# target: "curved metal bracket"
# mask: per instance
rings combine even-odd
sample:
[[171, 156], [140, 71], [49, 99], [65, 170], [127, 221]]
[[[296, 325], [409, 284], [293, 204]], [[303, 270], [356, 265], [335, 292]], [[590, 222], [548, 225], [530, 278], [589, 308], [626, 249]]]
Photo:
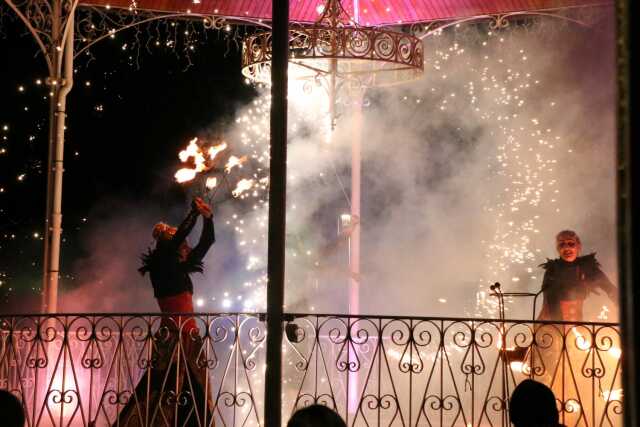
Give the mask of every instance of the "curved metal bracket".
[[[119, 32], [156, 21], [177, 19], [196, 20], [202, 20], [203, 28], [207, 30], [222, 30], [229, 25], [238, 24], [247, 24], [269, 28], [271, 27], [260, 20], [239, 18], [228, 18], [220, 16], [195, 14], [188, 11], [184, 12], [168, 14], [163, 14], [147, 13], [142, 19], [127, 23], [120, 22], [108, 17], [106, 13], [99, 8], [91, 7], [91, 10], [98, 13], [102, 17], [109, 20], [114, 26], [114, 28], [104, 29], [106, 32], [87, 43], [74, 54], [76, 58], [97, 43], [107, 38], [111, 38]], [[126, 8], [127, 15], [132, 15], [131, 11]], [[79, 22], [79, 25], [86, 25], [86, 22]]]
[[[415, 24], [411, 26], [411, 33], [420, 39], [436, 34], [449, 27], [476, 21], [490, 20], [489, 27], [493, 30], [498, 30], [506, 28], [510, 25], [509, 19], [516, 17], [536, 16], [547, 17], [563, 20], [583, 27], [590, 28], [591, 24], [569, 16], [560, 13], [561, 11], [574, 8], [565, 8], [561, 9], [550, 9], [537, 11], [515, 12], [503, 14], [491, 15], [479, 15], [457, 20], [447, 21], [437, 21], [424, 24]], [[603, 5], [595, 5], [591, 7], [605, 6]]]

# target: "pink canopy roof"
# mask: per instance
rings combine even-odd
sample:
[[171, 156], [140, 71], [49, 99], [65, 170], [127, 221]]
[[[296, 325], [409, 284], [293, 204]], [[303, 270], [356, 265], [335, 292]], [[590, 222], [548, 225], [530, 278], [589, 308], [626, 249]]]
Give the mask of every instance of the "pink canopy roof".
[[[520, 12], [529, 12], [603, 4], [612, 4], [614, 0], [342, 0], [342, 5], [355, 21], [362, 25], [375, 26], [467, 18], [476, 16]], [[270, 20], [271, 14], [271, 0], [136, 0], [137, 8], [162, 12], [184, 12], [188, 10], [196, 14], [215, 15], [230, 17]], [[315, 22], [319, 15], [318, 7], [324, 4], [325, 0], [290, 0], [290, 20], [296, 22]], [[125, 8], [130, 7], [132, 0], [81, 0], [81, 4]]]

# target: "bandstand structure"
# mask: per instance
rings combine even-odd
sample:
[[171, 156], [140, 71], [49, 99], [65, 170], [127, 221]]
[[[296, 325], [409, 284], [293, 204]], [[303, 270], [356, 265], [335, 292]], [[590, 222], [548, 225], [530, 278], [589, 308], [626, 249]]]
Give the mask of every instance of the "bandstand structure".
[[[73, 85], [73, 60], [97, 42], [125, 29], [156, 20], [189, 19], [211, 30], [241, 24], [258, 29], [243, 40], [243, 73], [253, 81], [271, 84], [271, 118], [267, 314], [193, 314], [203, 334], [199, 363], [209, 371], [208, 391], [213, 397], [213, 407], [195, 408], [187, 415], [190, 425], [281, 426], [293, 409], [313, 402], [332, 406], [352, 425], [463, 426], [508, 425], [508, 393], [522, 378], [554, 379], [563, 421], [568, 425], [622, 425], [622, 349], [627, 349], [618, 325], [605, 323], [548, 323], [525, 320], [361, 316], [358, 309], [359, 267], [359, 141], [354, 144], [352, 169], [350, 314], [311, 315], [283, 312], [287, 138], [287, 75], [291, 64], [307, 69], [306, 79], [321, 80], [331, 99], [330, 109], [343, 91], [410, 81], [423, 71], [422, 39], [449, 26], [471, 21], [489, 20], [494, 28], [507, 26], [511, 18], [537, 14], [574, 21], [571, 11], [586, 7], [612, 7], [612, 1], [574, 0], [435, 1], [431, 0], [290, 0], [84, 0], [4, 0], [26, 25], [46, 61], [51, 89], [47, 205], [43, 284], [43, 315], [0, 316], [0, 387], [10, 389], [24, 401], [29, 426], [113, 425], [124, 403], [139, 397], [133, 391], [144, 372], [154, 368], [159, 343], [178, 333], [172, 349], [180, 360], [185, 341], [195, 337], [182, 334], [182, 320], [172, 329], [163, 331], [161, 314], [56, 314], [62, 216], [62, 186], [66, 98]], [[631, 279], [626, 264], [628, 212], [620, 205], [621, 288]], [[189, 390], [177, 392], [168, 376], [162, 386], [167, 400], [177, 408], [190, 404]], [[139, 408], [138, 425], [163, 425], [163, 412], [136, 401]], [[553, 361], [541, 356], [551, 345], [561, 348]], [[634, 423], [635, 410], [625, 406], [626, 423]], [[628, 175], [622, 172], [620, 186], [628, 189]], [[635, 402], [634, 386], [625, 400]], [[622, 105], [620, 115], [629, 114]]]

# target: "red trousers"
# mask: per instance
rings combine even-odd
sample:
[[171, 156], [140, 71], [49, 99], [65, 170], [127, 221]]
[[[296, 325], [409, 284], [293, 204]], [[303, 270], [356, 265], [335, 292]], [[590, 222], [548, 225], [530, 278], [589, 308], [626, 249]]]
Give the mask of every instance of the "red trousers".
[[[192, 298], [192, 294], [186, 291], [179, 294], [166, 297], [158, 298], [158, 304], [162, 313], [193, 313], [194, 310]], [[192, 330], [197, 330], [197, 326], [194, 318], [185, 316], [174, 316], [176, 315], [170, 317], [175, 322], [175, 326], [181, 329], [183, 333], [188, 333]]]

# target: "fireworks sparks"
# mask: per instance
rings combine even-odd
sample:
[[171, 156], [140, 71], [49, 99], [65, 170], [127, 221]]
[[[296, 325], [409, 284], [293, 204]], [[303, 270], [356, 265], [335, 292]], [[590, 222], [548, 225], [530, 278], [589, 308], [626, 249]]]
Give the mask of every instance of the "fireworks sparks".
[[210, 160], [214, 160], [218, 154], [226, 149], [227, 149], [227, 144], [228, 143], [224, 142], [220, 144], [209, 148], [208, 153]]
[[[470, 50], [453, 44], [450, 49], [444, 49], [428, 59], [434, 58], [438, 64], [434, 65], [439, 80], [449, 85], [456, 81], [457, 88], [447, 87], [440, 107], [444, 110], [455, 111], [457, 102], [468, 102], [485, 121], [503, 125], [495, 133], [496, 140], [502, 147], [487, 162], [496, 179], [510, 181], [503, 195], [489, 194], [485, 206], [496, 218], [494, 239], [486, 240], [486, 254], [492, 269], [487, 276], [487, 284], [497, 280], [509, 281], [510, 286], [523, 288], [538, 280], [530, 266], [538, 263], [540, 255], [535, 236], [540, 230], [540, 219], [534, 215], [527, 218], [530, 206], [535, 208], [548, 203], [552, 196], [558, 201], [559, 194], [553, 192], [557, 184], [546, 184], [553, 181], [554, 153], [560, 145], [552, 128], [550, 133], [544, 116], [526, 117], [524, 110], [529, 104], [529, 94], [539, 76], [527, 74], [526, 68], [511, 62], [506, 53], [499, 58], [486, 55], [486, 65], [475, 68], [476, 74], [464, 87], [456, 77], [451, 65], [454, 58], [465, 58]], [[230, 146], [239, 152], [229, 157], [227, 144], [194, 150], [201, 141], [195, 140], [186, 147], [180, 160], [187, 164], [176, 172], [175, 181], [186, 183], [202, 178], [200, 188], [225, 192], [222, 172], [214, 177], [207, 176], [209, 163], [214, 161], [235, 179], [229, 188], [242, 206], [238, 211], [246, 207], [251, 213], [242, 212], [237, 218], [229, 218], [231, 230], [238, 234], [245, 262], [241, 265], [255, 275], [239, 282], [248, 284], [236, 292], [245, 296], [242, 300], [243, 307], [259, 306], [263, 299], [246, 297], [263, 282], [258, 278], [266, 262], [264, 255], [266, 228], [266, 190], [268, 186], [266, 175], [269, 157], [268, 143], [269, 97], [264, 95], [255, 99], [237, 118], [242, 132], [229, 137]], [[423, 94], [418, 98], [411, 99], [411, 106], [423, 108], [431, 102], [428, 96]], [[534, 62], [535, 56], [523, 50], [512, 53], [530, 65]], [[25, 184], [16, 181], [18, 171], [11, 175], [8, 185], [23, 188]], [[245, 189], [237, 182], [240, 178], [253, 181], [252, 186]], [[456, 303], [453, 298], [438, 300], [444, 307]], [[562, 102], [549, 101], [549, 108], [562, 108]], [[507, 67], [507, 63], [511, 69], [506, 78], [497, 71]], [[535, 152], [527, 152], [531, 141], [536, 141]], [[291, 105], [296, 103], [296, 92], [290, 91]], [[478, 301], [492, 300], [479, 292]], [[520, 176], [511, 172], [517, 167], [523, 168]], [[115, 110], [113, 104], [105, 103], [108, 112]], [[35, 92], [32, 84], [26, 89], [27, 94]], [[310, 100], [314, 95], [304, 94], [301, 99]], [[238, 299], [234, 296], [228, 299], [236, 306]], [[34, 175], [29, 172], [25, 181], [32, 180]], [[324, 117], [316, 116], [315, 121], [325, 121]], [[91, 87], [101, 86], [96, 79]], [[293, 173], [298, 165], [290, 164]], [[440, 92], [443, 87], [437, 86], [433, 89]], [[291, 121], [293, 129], [299, 124]], [[308, 251], [297, 251], [298, 256]], [[12, 133], [18, 128], [12, 124]], [[490, 42], [498, 42], [496, 36]], [[487, 104], [487, 99], [496, 100]]]
[[[495, 151], [487, 156], [488, 183], [492, 185], [502, 183], [503, 191], [488, 197], [483, 209], [493, 220], [494, 232], [492, 238], [485, 242], [486, 250], [485, 256], [489, 262], [487, 279], [480, 284], [477, 303], [481, 315], [497, 315], [497, 301], [486, 297], [485, 289], [497, 280], [509, 282], [518, 289], [540, 286], [537, 277], [529, 266], [540, 260], [541, 252], [536, 236], [540, 231], [541, 218], [550, 210], [559, 211], [556, 202], [559, 194], [558, 178], [556, 174], [557, 152], [562, 138], [546, 125], [540, 117], [531, 117], [530, 97], [536, 99], [535, 90], [539, 83], [526, 63], [527, 57], [524, 49], [515, 50], [510, 57], [493, 57], [490, 53], [497, 44], [506, 44], [507, 40], [488, 31], [486, 41], [481, 42], [485, 55], [466, 55], [464, 50], [456, 41], [447, 49], [437, 50], [432, 66], [444, 81], [448, 76], [445, 71], [454, 63], [464, 60], [477, 77], [447, 93], [442, 94], [439, 109], [444, 111], [462, 106], [461, 101], [483, 122], [491, 123], [490, 135], [495, 143]], [[434, 87], [433, 91], [437, 93], [444, 88]], [[501, 55], [507, 55], [504, 49], [498, 49]], [[556, 106], [556, 102], [551, 100], [550, 107]]]
[[[225, 225], [235, 233], [239, 250], [245, 260], [242, 286], [234, 288], [233, 292], [225, 290], [224, 295], [212, 300], [223, 310], [238, 309], [248, 312], [264, 310], [266, 306], [266, 264], [269, 176], [269, 121], [271, 97], [268, 90], [261, 90], [260, 95], [250, 102], [236, 118], [235, 127], [229, 134], [230, 145], [235, 152], [226, 159], [223, 176], [238, 178], [230, 194], [238, 201], [239, 210], [225, 217]], [[312, 94], [303, 91], [301, 82], [292, 79], [290, 89], [291, 113], [290, 122], [294, 140], [297, 131], [307, 129], [311, 123], [314, 128], [326, 129], [326, 134], [330, 133], [330, 121], [325, 116], [308, 114], [309, 108], [316, 108], [321, 112], [328, 112], [327, 94], [320, 90]], [[305, 259], [315, 259], [317, 252], [308, 247], [297, 247], [295, 251], [287, 248], [287, 254], [294, 257], [293, 252], [305, 254]], [[299, 168], [306, 168], [305, 163], [291, 163], [290, 182], [294, 182]], [[320, 132], [315, 139], [321, 144], [325, 139], [325, 133]], [[290, 189], [292, 198], [295, 193], [295, 189]], [[294, 212], [293, 203], [288, 207]], [[218, 179], [218, 188], [223, 183]], [[318, 127], [319, 116], [321, 121]]]
[[265, 93], [253, 100], [236, 119], [237, 129], [243, 130], [230, 133], [229, 143], [223, 142], [213, 146], [195, 138], [177, 155], [184, 166], [175, 177], [178, 182], [188, 184], [202, 177], [202, 185], [205, 195], [215, 193], [222, 195], [228, 191], [229, 196], [240, 202], [228, 208], [232, 213], [225, 217], [225, 224], [238, 238], [238, 245], [246, 256], [245, 271], [246, 277], [241, 286], [235, 287], [233, 293], [225, 291], [222, 296], [216, 295], [202, 298], [202, 307], [208, 309], [209, 304], [214, 304], [215, 309], [222, 309], [226, 311], [237, 309], [248, 312], [264, 310], [266, 302], [266, 270], [267, 207], [269, 152], [269, 125], [270, 95]]
[[239, 167], [241, 168], [243, 163], [246, 161], [247, 157], [243, 156], [239, 158], [233, 155], [231, 155], [226, 165], [225, 166], [225, 172], [229, 174], [234, 167]]
[[[540, 233], [541, 218], [555, 202], [559, 196], [555, 154], [559, 149], [562, 137], [546, 124], [543, 116], [531, 116], [529, 100], [539, 81], [526, 63], [527, 53], [524, 49], [515, 50], [513, 59], [502, 54], [500, 58], [492, 58], [490, 54], [480, 55], [454, 42], [446, 48], [436, 51], [431, 65], [436, 73], [437, 84], [431, 89], [441, 101], [435, 107], [441, 110], [462, 111], [457, 108], [463, 103], [491, 130], [495, 151], [486, 158], [491, 184], [504, 182], [503, 193], [488, 195], [483, 209], [493, 220], [493, 238], [484, 242], [489, 265], [486, 284], [507, 279], [513, 287], [528, 287], [538, 279], [530, 265], [537, 265], [541, 254], [535, 236]], [[258, 201], [253, 207], [255, 214], [244, 218], [246, 223], [240, 223], [240, 218], [229, 221], [240, 237], [239, 242], [246, 252], [248, 270], [257, 271], [265, 266], [265, 261], [262, 255], [266, 225], [265, 183], [255, 180], [252, 187], [242, 191], [237, 186], [233, 196], [253, 195]], [[268, 161], [268, 96], [263, 96], [256, 99], [235, 121], [243, 129], [239, 132], [241, 144], [250, 150], [249, 160], [266, 168]], [[304, 90], [304, 85], [297, 82], [289, 90], [290, 110], [295, 111], [298, 103], [319, 104], [322, 110], [328, 111], [328, 100], [322, 97], [322, 90], [310, 94]], [[484, 314], [496, 314], [492, 298], [488, 298], [482, 282], [477, 297], [477, 302]], [[431, 100], [425, 95], [408, 100], [414, 108], [430, 108]], [[331, 122], [328, 116], [315, 116], [313, 130], [319, 129], [326, 122], [327, 136], [331, 133]], [[297, 182], [296, 164], [290, 163], [289, 184], [295, 186]], [[456, 67], [466, 67], [464, 74], [476, 76], [462, 81], [456, 78]], [[507, 43], [506, 37], [502, 41], [490, 34], [484, 44]], [[227, 173], [240, 166], [235, 158], [230, 158], [226, 169]], [[306, 123], [291, 120], [291, 128], [293, 132]], [[316, 134], [311, 139], [315, 143], [329, 138]], [[549, 108], [558, 108], [559, 103], [551, 99]], [[447, 298], [441, 298], [437, 301], [444, 305], [449, 304]], [[247, 287], [255, 289], [256, 281], [251, 281]], [[258, 298], [245, 298], [254, 301]]]
[[232, 192], [233, 197], [238, 197], [246, 191], [251, 189], [254, 185], [254, 181], [251, 179], [241, 179], [238, 183], [236, 187]]

